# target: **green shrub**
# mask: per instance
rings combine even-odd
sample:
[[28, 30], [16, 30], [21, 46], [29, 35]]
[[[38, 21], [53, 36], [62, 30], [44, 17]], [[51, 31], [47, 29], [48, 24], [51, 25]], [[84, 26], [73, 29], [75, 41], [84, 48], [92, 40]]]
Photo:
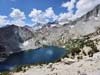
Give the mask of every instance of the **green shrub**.
[[69, 51], [72, 56], [78, 55], [81, 51], [80, 49], [83, 48], [84, 45], [83, 42], [84, 44], [83, 40], [79, 39], [72, 39], [68, 40], [68, 41], [65, 45], [65, 46]]
[[3, 72], [1, 73], [0, 74], [1, 75], [11, 75], [10, 72]]

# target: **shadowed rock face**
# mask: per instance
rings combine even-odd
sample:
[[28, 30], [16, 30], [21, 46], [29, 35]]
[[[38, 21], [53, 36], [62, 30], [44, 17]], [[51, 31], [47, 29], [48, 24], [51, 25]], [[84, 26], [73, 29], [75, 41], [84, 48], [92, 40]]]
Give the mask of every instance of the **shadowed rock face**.
[[27, 40], [31, 39], [33, 35], [31, 32], [31, 30], [30, 32], [27, 28], [23, 27], [19, 27], [14, 25], [10, 25], [0, 28], [0, 44], [2, 47], [3, 48], [4, 47], [6, 51], [7, 52], [9, 53], [7, 54], [15, 52], [19, 52], [21, 50], [19, 46], [20, 46], [20, 44]]

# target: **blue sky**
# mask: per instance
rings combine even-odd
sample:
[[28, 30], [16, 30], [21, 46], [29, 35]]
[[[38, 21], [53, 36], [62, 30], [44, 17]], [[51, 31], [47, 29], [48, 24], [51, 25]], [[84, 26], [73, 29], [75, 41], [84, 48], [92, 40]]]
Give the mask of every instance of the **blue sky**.
[[10, 14], [12, 10], [10, 9], [13, 8], [17, 8], [25, 12], [26, 16], [27, 15], [31, 12], [29, 11], [32, 11], [33, 8], [39, 9], [44, 11], [46, 9], [49, 7], [53, 7], [53, 9], [54, 9], [56, 14], [58, 14], [62, 12], [67, 12], [66, 8], [61, 8], [61, 3], [68, 1], [66, 0], [0, 0], [0, 15], [9, 15], [9, 12]]
[[86, 13], [91, 10], [96, 6], [99, 4], [100, 4], [100, 0], [0, 0], [0, 26], [2, 25], [11, 24], [24, 25], [28, 24], [26, 25], [31, 25], [31, 26], [36, 23], [44, 23], [42, 24], [49, 22], [55, 21], [56, 20], [60, 22], [65, 22], [69, 20], [73, 20], [79, 17], [80, 17]]

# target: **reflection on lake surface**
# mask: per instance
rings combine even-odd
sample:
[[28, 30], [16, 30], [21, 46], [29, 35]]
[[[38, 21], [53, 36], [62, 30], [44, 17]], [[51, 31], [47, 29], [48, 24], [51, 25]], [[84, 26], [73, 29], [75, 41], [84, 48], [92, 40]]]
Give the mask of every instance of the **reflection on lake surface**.
[[27, 64], [33, 64], [46, 63], [53, 62], [59, 59], [65, 55], [67, 51], [63, 48], [61, 48], [54, 46], [47, 46], [49, 47], [39, 48], [27, 51], [23, 51], [18, 53], [11, 54], [5, 61], [0, 63], [0, 72], [6, 71], [10, 71], [17, 67], [18, 66], [24, 65]]

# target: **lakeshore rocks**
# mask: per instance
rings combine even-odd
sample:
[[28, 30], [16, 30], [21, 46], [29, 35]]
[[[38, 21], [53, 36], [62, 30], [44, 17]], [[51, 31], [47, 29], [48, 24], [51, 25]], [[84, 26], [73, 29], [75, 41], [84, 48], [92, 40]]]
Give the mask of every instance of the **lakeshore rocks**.
[[61, 63], [62, 62], [66, 64], [70, 64], [69, 65], [78, 61], [78, 60], [73, 59], [69, 58], [63, 58], [65, 59], [61, 59]]

